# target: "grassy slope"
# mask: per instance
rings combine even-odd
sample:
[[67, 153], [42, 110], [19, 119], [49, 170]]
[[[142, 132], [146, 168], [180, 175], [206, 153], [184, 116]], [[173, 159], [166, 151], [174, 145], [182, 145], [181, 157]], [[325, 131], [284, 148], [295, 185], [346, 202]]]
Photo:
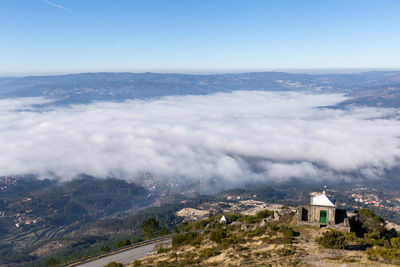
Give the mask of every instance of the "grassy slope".
[[[157, 253], [135, 262], [132, 266], [253, 266], [340, 266], [345, 263], [349, 266], [393, 266], [381, 259], [372, 262], [365, 251], [337, 249], [325, 249], [318, 245], [315, 239], [330, 230], [316, 227], [296, 226], [294, 213], [288, 213], [280, 217], [279, 221], [270, 221], [264, 226], [260, 226], [260, 218], [251, 219], [247, 216], [239, 216], [234, 223], [226, 226], [218, 223], [216, 219], [202, 223], [197, 222], [197, 228], [190, 224], [186, 229], [196, 229], [207, 223], [204, 234], [195, 237], [189, 236], [178, 242], [173, 242], [172, 248], [166, 249], [159, 249]], [[350, 234], [347, 238], [350, 245], [359, 242]], [[218, 232], [226, 233], [221, 240], [215, 237]], [[247, 229], [242, 229], [243, 225], [247, 225]]]

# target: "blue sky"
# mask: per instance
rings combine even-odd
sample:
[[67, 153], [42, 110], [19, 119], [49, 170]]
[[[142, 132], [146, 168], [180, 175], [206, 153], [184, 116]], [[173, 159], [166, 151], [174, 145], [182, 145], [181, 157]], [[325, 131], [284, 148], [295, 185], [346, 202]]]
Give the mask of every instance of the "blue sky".
[[7, 75], [80, 72], [91, 71], [178, 71], [183, 72], [241, 70], [319, 69], [354, 68], [400, 68], [400, 1], [396, 0], [329, 0], [304, 1], [294, 0], [188, 0], [184, 1], [172, 0], [112, 0], [0, 0], [0, 75]]

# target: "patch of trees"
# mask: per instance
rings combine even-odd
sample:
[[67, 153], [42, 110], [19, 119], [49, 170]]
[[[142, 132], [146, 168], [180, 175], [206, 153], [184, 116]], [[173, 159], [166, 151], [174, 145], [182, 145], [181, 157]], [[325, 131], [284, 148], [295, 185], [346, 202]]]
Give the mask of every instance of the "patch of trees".
[[170, 232], [167, 228], [163, 227], [163, 228], [160, 227], [159, 222], [155, 219], [151, 217], [151, 218], [146, 219], [142, 224], [141, 228], [143, 234], [146, 239], [150, 239], [160, 236], [168, 235]]

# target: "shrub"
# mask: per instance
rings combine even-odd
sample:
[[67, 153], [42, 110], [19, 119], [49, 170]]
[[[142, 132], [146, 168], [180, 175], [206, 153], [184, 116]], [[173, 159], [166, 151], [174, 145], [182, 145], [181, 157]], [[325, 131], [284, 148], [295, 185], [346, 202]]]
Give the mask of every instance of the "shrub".
[[221, 228], [217, 228], [219, 229], [215, 229], [211, 232], [211, 236], [210, 239], [218, 244], [222, 243], [222, 241], [227, 235], [226, 230]]
[[104, 252], [106, 252], [110, 251], [110, 248], [108, 246], [104, 246], [100, 249]]
[[199, 233], [195, 233], [191, 232], [192, 233], [188, 233], [175, 236], [172, 239], [172, 247], [175, 248], [185, 245], [190, 244], [199, 236]]
[[210, 222], [210, 219], [202, 219], [204, 220], [200, 220], [193, 222], [189, 223], [185, 228], [185, 231], [190, 231], [201, 230], [205, 228], [207, 224], [211, 223]]
[[105, 267], [123, 267], [123, 264], [122, 263], [118, 263], [114, 261], [112, 262], [111, 262], [104, 266]]
[[347, 242], [345, 236], [340, 232], [335, 230], [331, 230], [333, 231], [326, 232], [320, 237], [316, 238], [317, 243], [325, 248], [344, 249], [347, 247]]
[[260, 220], [264, 218], [266, 218], [274, 215], [274, 211], [268, 210], [263, 210], [259, 212], [256, 215], [257, 219]]
[[200, 251], [200, 257], [203, 259], [207, 259], [211, 257], [216, 256], [222, 253], [214, 248], [207, 248]]
[[285, 237], [290, 237], [290, 238], [294, 236], [294, 232], [291, 228], [284, 225], [285, 226], [281, 226], [278, 231], [278, 232], [282, 233]]
[[130, 240], [127, 239], [119, 241], [118, 246], [120, 248], [131, 244]]
[[261, 235], [262, 234], [265, 232], [267, 227], [263, 226], [265, 227], [260, 227], [248, 233], [247, 236], [250, 238]]
[[200, 245], [203, 239], [203, 236], [199, 234], [189, 243], [193, 246], [195, 246]]
[[395, 249], [399, 249], [400, 251], [400, 237], [393, 237], [395, 238], [391, 238], [390, 241], [391, 247]]
[[292, 239], [294, 235], [294, 231], [290, 228], [286, 226], [281, 226], [278, 231], [278, 232], [282, 233], [283, 236], [278, 239], [278, 243], [286, 244], [290, 244], [292, 243]]
[[59, 264], [58, 260], [54, 258], [50, 258], [46, 263], [46, 266], [49, 267], [58, 266]]
[[346, 239], [347, 240], [353, 242], [357, 240], [357, 237], [355, 233], [353, 232], [349, 233], [344, 233], [344, 235]]
[[170, 234], [170, 232], [167, 228], [163, 227], [158, 233], [158, 236], [165, 236]]
[[290, 249], [286, 248], [284, 248], [278, 251], [278, 253], [279, 255], [284, 256], [289, 256], [294, 254], [294, 251]]
[[157, 254], [160, 254], [168, 252], [172, 249], [170, 248], [161, 247], [157, 250]]
[[369, 256], [370, 259], [373, 260], [378, 260], [380, 256], [381, 257], [387, 261], [397, 263], [395, 264], [400, 264], [400, 251], [399, 249], [391, 248], [387, 248], [377, 247], [375, 248], [368, 248], [366, 251]]
[[240, 236], [235, 235], [231, 235], [227, 237], [222, 239], [222, 240], [219, 244], [218, 242], [218, 247], [222, 249], [226, 249], [230, 247], [235, 244], [242, 242], [243, 240], [238, 237]]
[[255, 216], [246, 216], [245, 219], [246, 222], [249, 223], [253, 223], [257, 222], [257, 217]]
[[276, 232], [279, 228], [277, 225], [271, 224], [269, 225], [268, 226], [268, 227], [271, 232]]

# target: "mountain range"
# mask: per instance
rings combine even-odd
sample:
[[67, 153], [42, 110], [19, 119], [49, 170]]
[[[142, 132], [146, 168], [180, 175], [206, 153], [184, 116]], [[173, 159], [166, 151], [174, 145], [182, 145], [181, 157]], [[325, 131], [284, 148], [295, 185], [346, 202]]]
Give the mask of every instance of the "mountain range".
[[347, 105], [353, 104], [373, 106], [394, 107], [400, 107], [400, 71], [372, 71], [359, 73], [341, 74], [307, 74], [276, 72], [263, 72], [197, 75], [192, 74], [156, 73], [90, 73], [44, 76], [6, 77], [0, 78], [0, 98], [19, 97], [47, 97], [55, 99], [54, 104], [61, 105], [89, 103], [95, 101], [123, 101], [129, 99], [144, 99], [167, 96], [180, 95], [199, 95], [240, 90], [289, 91], [298, 91], [314, 93], [339, 93], [347, 95], [350, 99], [343, 104]]

